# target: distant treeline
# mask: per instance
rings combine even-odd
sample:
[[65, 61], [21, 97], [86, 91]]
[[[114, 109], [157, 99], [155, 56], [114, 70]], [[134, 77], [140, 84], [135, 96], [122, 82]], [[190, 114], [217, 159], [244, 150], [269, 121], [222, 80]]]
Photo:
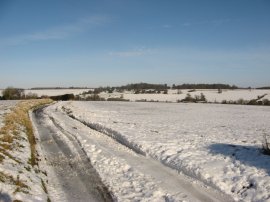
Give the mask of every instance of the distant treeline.
[[90, 89], [87, 87], [33, 87], [35, 88], [30, 88], [30, 90], [51, 90], [66, 89]]
[[261, 87], [255, 89], [270, 89], [270, 86], [266, 86], [268, 87]]
[[161, 90], [165, 90], [171, 88], [166, 84], [157, 84], [141, 83], [137, 83], [133, 84], [129, 84], [119, 87], [117, 87], [117, 89], [128, 90], [143, 90], [150, 89]]
[[173, 84], [172, 87], [172, 89], [238, 89], [238, 87], [234, 85], [230, 86], [232, 85], [224, 84], [185, 84], [177, 85]]
[[96, 93], [104, 91], [111, 92], [115, 90], [118, 91], [128, 90], [129, 91], [133, 90], [135, 91], [139, 91], [151, 89], [158, 91], [165, 91], [171, 88], [172, 89], [238, 89], [238, 87], [234, 85], [222, 84], [185, 84], [177, 85], [173, 84], [171, 87], [166, 84], [158, 84], [140, 83], [136, 83], [132, 84], [129, 84], [118, 87], [100, 87], [95, 89]]
[[[152, 89], [156, 91], [165, 91], [171, 87], [166, 84], [158, 84], [140, 83], [137, 83], [133, 84], [129, 84], [118, 87], [109, 87], [111, 86], [95, 88], [93, 92], [91, 93], [99, 94], [97, 93], [103, 92], [107, 92], [112, 93], [113, 91], [122, 92], [125, 90], [130, 91], [141, 92], [150, 89]], [[89, 93], [91, 91], [90, 89]]]
[[[166, 84], [155, 84], [145, 83], [141, 82], [143, 83], [137, 83], [114, 87], [107, 86], [107, 87], [90, 88], [88, 87], [38, 87], [30, 88], [30, 90], [55, 90], [60, 89], [58, 90], [65, 89], [96, 89], [96, 91], [110, 91], [117, 90], [121, 91], [126, 90], [146, 90], [151, 89], [159, 91], [163, 91], [171, 88], [172, 89], [251, 89], [251, 87], [245, 88], [239, 88], [238, 86], [234, 85], [216, 83], [212, 84], [203, 84], [205, 83], [199, 84], [174, 84], [170, 86]], [[270, 89], [270, 85], [265, 87], [260, 87], [254, 89]]]

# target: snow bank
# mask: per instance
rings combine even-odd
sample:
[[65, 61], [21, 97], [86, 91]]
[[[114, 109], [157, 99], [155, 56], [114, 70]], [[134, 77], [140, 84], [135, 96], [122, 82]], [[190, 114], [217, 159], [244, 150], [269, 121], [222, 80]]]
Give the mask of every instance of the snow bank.
[[10, 112], [10, 109], [16, 105], [18, 101], [6, 101], [2, 100], [1, 102], [0, 100], [0, 129], [3, 125], [3, 118], [5, 114]]
[[[0, 201], [12, 201], [14, 200], [38, 202], [39, 201], [47, 201], [47, 195], [42, 184], [42, 178], [45, 178], [45, 175], [41, 171], [37, 165], [33, 166], [29, 163], [31, 154], [30, 146], [26, 132], [24, 127], [19, 126], [18, 134], [12, 134], [17, 137], [13, 141], [11, 150], [5, 149], [7, 143], [1, 142], [1, 156], [4, 155], [4, 158], [0, 164]], [[12, 108], [14, 108], [18, 101], [0, 101], [0, 119], [1, 127], [3, 127], [3, 122], [4, 114], [11, 112]], [[4, 134], [0, 134], [1, 136]]]

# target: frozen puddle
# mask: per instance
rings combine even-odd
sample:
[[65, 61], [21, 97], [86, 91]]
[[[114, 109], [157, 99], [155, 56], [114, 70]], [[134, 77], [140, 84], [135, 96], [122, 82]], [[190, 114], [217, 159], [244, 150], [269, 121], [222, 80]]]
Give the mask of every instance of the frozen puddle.
[[[62, 192], [67, 194], [67, 201], [72, 201], [71, 195], [75, 194], [82, 196], [82, 200], [89, 201], [88, 197], [93, 197], [92, 194], [87, 194], [89, 188], [94, 189], [91, 186], [92, 181], [86, 180], [81, 184], [76, 184], [77, 176], [72, 175], [79, 175], [79, 179], [86, 179], [90, 176], [85, 176], [77, 172], [78, 168], [70, 172], [69, 167], [73, 168], [73, 166], [78, 164], [77, 159], [86, 156], [89, 160], [87, 166], [83, 166], [82, 170], [86, 172], [90, 169], [94, 169], [100, 177], [102, 182], [107, 186], [114, 199], [120, 201], [227, 201], [233, 201], [230, 197], [224, 195], [217, 191], [210, 188], [195, 180], [189, 178], [163, 165], [159, 162], [139, 154], [130, 149], [104, 134], [92, 129], [78, 121], [71, 118], [56, 105], [45, 108], [44, 113], [39, 113], [40, 118], [36, 116], [39, 127], [39, 134], [43, 130], [47, 130], [51, 131], [48, 136], [41, 136], [41, 141], [50, 164], [62, 162], [66, 169], [61, 171], [58, 175], [58, 182], [54, 186], [58, 187]], [[50, 153], [54, 153], [51, 157], [56, 155], [52, 144], [65, 145], [60, 147], [64, 150], [64, 160], [58, 159], [54, 162], [53, 158], [49, 159]], [[69, 178], [75, 183], [74, 186], [78, 188], [74, 190], [68, 187]], [[59, 186], [60, 181], [64, 181], [65, 186]], [[63, 158], [62, 154], [55, 157], [56, 158]], [[78, 194], [79, 189], [84, 190]], [[85, 197], [80, 195], [85, 193]]]

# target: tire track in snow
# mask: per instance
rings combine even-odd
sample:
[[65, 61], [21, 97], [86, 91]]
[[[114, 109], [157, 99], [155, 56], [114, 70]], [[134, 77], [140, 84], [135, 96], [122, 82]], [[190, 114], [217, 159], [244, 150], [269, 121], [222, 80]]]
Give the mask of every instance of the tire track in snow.
[[[70, 139], [69, 144], [62, 138], [68, 135], [60, 131], [58, 126], [53, 123], [49, 125], [44, 124], [46, 118], [43, 113], [43, 109], [39, 109], [34, 112], [33, 120], [39, 134], [41, 147], [46, 156], [50, 169], [53, 170], [53, 175], [49, 176], [49, 181], [49, 186], [54, 186], [55, 190], [59, 190], [52, 194], [57, 196], [51, 198], [59, 199], [63, 201], [113, 201], [112, 197], [105, 186], [102, 183], [98, 174], [91, 164], [90, 160], [85, 153], [81, 150], [81, 146], [74, 140]], [[61, 192], [61, 196], [57, 195], [57, 192]], [[50, 179], [50, 177], [55, 177], [58, 179]]]
[[[147, 155], [139, 147], [138, 145], [131, 143], [126, 139], [119, 133], [95, 123], [87, 123], [75, 117], [69, 112], [65, 111], [66, 118], [63, 120], [64, 116], [61, 117], [61, 121], [66, 121], [70, 124], [72, 122], [67, 120], [68, 116], [69, 117], [74, 120], [75, 125], [79, 123], [82, 124], [91, 130], [93, 130], [113, 139], [115, 144], [119, 144], [130, 149], [140, 155], [131, 155], [127, 153], [122, 153], [118, 150], [114, 151], [115, 146], [109, 145], [108, 144], [96, 139], [91, 140], [104, 149], [109, 153], [114, 153], [114, 155], [125, 159], [132, 167], [152, 176], [156, 182], [157, 185], [168, 191], [171, 195], [175, 196], [179, 195], [182, 200], [185, 200], [186, 196], [190, 201], [234, 201], [228, 196], [224, 195], [216, 190], [212, 189], [204, 184], [193, 179], [191, 180], [185, 176], [175, 172], [170, 166], [162, 164], [163, 163], [150, 158], [144, 157]], [[66, 127], [65, 130], [69, 130]], [[72, 128], [69, 129], [72, 131]]]

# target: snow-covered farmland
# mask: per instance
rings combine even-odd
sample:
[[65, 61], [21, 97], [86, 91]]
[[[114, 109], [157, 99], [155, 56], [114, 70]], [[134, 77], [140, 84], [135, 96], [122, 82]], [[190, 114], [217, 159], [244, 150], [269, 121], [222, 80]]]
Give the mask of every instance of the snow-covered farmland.
[[270, 134], [270, 107], [221, 105], [193, 104], [141, 103], [95, 102], [64, 102], [59, 104], [59, 108], [65, 109], [69, 115], [110, 136], [125, 144], [129, 147], [135, 150], [161, 162], [165, 165], [189, 176], [232, 196], [236, 201], [270, 201], [270, 157], [262, 154], [260, 150], [262, 138], [263, 134]]
[[[163, 94], [163, 91], [159, 94], [136, 94], [132, 91], [126, 91], [122, 93], [116, 92], [111, 93], [105, 92], [100, 92], [99, 96], [106, 99], [111, 98], [123, 98], [132, 101], [147, 101], [170, 102], [177, 102], [185, 98], [189, 93], [193, 98], [197, 95], [200, 96], [202, 92], [205, 96], [208, 102], [215, 102], [220, 103], [225, 100], [228, 101], [237, 101], [240, 99], [246, 100], [248, 101], [263, 96], [262, 99], [266, 99], [270, 100], [270, 90], [266, 90], [250, 89], [252, 90], [245, 89], [227, 90], [223, 88], [222, 93], [218, 93], [218, 90], [214, 89], [198, 89], [193, 92], [187, 89], [183, 90], [168, 90], [168, 94]], [[82, 97], [86, 97], [92, 94], [84, 94], [91, 90], [93, 91], [93, 89], [44, 89], [42, 90], [25, 90], [24, 93], [26, 94], [31, 93], [36, 94], [39, 96], [53, 96], [67, 94], [81, 95]], [[0, 95], [1, 95], [3, 90], [0, 90]]]
[[127, 99], [131, 101], [138, 101], [143, 100], [148, 101], [171, 102], [176, 102], [183, 99], [189, 94], [193, 97], [197, 95], [200, 96], [202, 92], [205, 96], [208, 102], [216, 102], [220, 103], [224, 100], [229, 101], [238, 101], [239, 99], [248, 100], [257, 99], [259, 95], [260, 96], [266, 95], [262, 98], [265, 99], [270, 99], [270, 90], [259, 90], [251, 89], [253, 90], [244, 89], [228, 90], [224, 90], [223, 89], [221, 93], [218, 93], [218, 90], [210, 89], [201, 89], [196, 90], [193, 92], [188, 92], [191, 91], [186, 89], [184, 90], [168, 90], [168, 94], [134, 94], [134, 92], [127, 91], [123, 93], [118, 93], [116, 92], [112, 93], [108, 93], [104, 92], [100, 93], [100, 96], [106, 99], [111, 98], [117, 98], [121, 97], [125, 99]]
[[[100, 132], [82, 122], [73, 118], [71, 112], [65, 105], [65, 103], [57, 103], [35, 114], [34, 122], [38, 129], [42, 147], [47, 160], [48, 170], [53, 172], [48, 172], [49, 187], [54, 187], [53, 194], [50, 195], [52, 199], [62, 200], [62, 196], [67, 196], [68, 201], [74, 201], [74, 195], [85, 197], [87, 193], [82, 190], [78, 190], [74, 192], [79, 184], [74, 187], [74, 182], [81, 182], [80, 174], [77, 169], [74, 170], [73, 164], [78, 164], [81, 168], [81, 164], [77, 159], [82, 159], [86, 154], [92, 165], [98, 173], [102, 181], [108, 188], [113, 197], [117, 201], [168, 201], [172, 202], [177, 201], [201, 201], [228, 202], [232, 201], [231, 197], [210, 188], [198, 181], [179, 173], [156, 160], [148, 156], [144, 156], [142, 152], [136, 149], [136, 146], [128, 143], [122, 138], [117, 138], [117, 140], [106, 135], [107, 129], [101, 128]], [[65, 159], [70, 162], [71, 166], [65, 164], [62, 166], [63, 161], [62, 156], [55, 167], [55, 163], [50, 164], [51, 160], [54, 162], [54, 158], [50, 159], [50, 153], [53, 144], [58, 147], [63, 151], [68, 150], [70, 160]], [[77, 178], [75, 181], [72, 173], [76, 174]], [[93, 181], [93, 179], [85, 178], [86, 181]], [[64, 187], [58, 185], [65, 182]], [[82, 150], [82, 155], [76, 152]], [[55, 176], [50, 173], [60, 173]], [[54, 193], [63, 193], [61, 196]], [[59, 152], [53, 152], [57, 156]], [[42, 141], [45, 137], [46, 141]], [[49, 146], [49, 150], [45, 149]], [[68, 181], [64, 181], [66, 177]], [[47, 131], [44, 127], [47, 127]]]

